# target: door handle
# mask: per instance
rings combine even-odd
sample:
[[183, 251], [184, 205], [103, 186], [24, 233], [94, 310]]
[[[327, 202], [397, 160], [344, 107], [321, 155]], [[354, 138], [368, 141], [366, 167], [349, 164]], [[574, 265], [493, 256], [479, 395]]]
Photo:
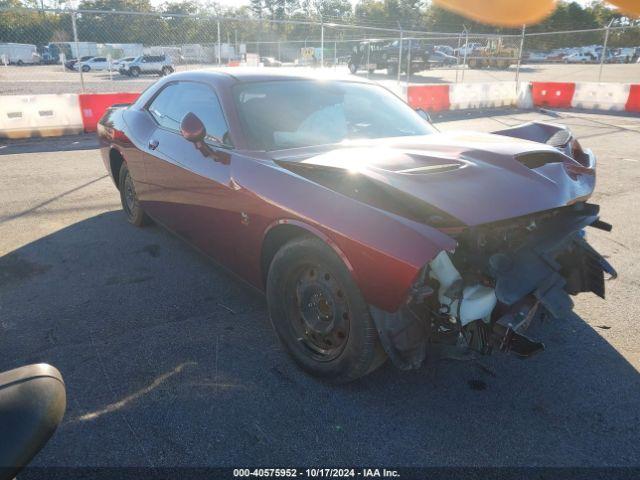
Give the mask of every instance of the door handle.
[[149, 149], [154, 150], [159, 146], [159, 141], [156, 139], [152, 139], [154, 140], [150, 140], [148, 144]]

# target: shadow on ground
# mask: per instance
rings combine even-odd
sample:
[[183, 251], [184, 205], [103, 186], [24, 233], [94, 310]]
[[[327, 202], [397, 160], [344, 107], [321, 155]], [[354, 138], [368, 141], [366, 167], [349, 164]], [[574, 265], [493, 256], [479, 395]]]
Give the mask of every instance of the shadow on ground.
[[601, 336], [577, 316], [536, 330], [547, 344], [547, 352], [524, 362], [502, 354], [475, 362], [440, 361], [413, 372], [400, 372], [388, 364], [357, 383], [339, 387], [326, 385], [302, 374], [282, 351], [271, 329], [262, 297], [231, 278], [199, 254], [157, 227], [134, 229], [119, 211], [98, 215], [49, 235], [0, 258], [0, 369], [6, 369], [33, 362], [49, 362], [61, 369], [68, 387], [68, 409], [64, 422], [43, 452], [36, 458], [35, 465], [245, 466], [252, 465], [383, 465], [416, 466], [477, 465], [572, 466], [637, 465], [640, 388], [638, 373]]

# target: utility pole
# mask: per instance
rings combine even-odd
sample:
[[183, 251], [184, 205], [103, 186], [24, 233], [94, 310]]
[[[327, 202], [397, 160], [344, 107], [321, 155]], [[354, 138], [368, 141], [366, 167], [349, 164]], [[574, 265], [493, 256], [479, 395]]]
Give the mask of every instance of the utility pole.
[[601, 81], [602, 72], [603, 68], [604, 60], [606, 56], [608, 40], [610, 31], [610, 29], [615, 19], [616, 18], [612, 18], [606, 28], [603, 49], [601, 54], [599, 70], [598, 79], [599, 84]]
[[466, 26], [463, 25], [464, 30], [465, 34], [465, 45], [463, 46], [464, 50], [463, 67], [461, 79], [461, 83], [465, 82], [464, 81], [464, 76], [466, 68], [467, 60], [467, 54], [469, 46], [468, 37], [469, 33], [466, 27]]

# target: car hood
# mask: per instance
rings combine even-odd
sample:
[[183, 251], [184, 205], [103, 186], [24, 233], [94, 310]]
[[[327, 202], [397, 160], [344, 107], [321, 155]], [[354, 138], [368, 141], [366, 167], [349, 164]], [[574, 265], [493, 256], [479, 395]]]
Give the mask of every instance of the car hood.
[[[414, 210], [417, 204], [433, 207], [470, 226], [502, 220], [560, 207], [584, 200], [591, 195], [596, 180], [592, 172], [576, 173], [578, 163], [558, 150], [545, 144], [493, 134], [462, 132], [448, 132], [424, 136], [350, 142], [331, 148], [324, 147], [272, 152], [272, 159], [282, 166], [317, 183], [380, 208], [395, 211], [397, 202], [411, 203]], [[362, 189], [368, 189], [367, 195], [363, 194]]]

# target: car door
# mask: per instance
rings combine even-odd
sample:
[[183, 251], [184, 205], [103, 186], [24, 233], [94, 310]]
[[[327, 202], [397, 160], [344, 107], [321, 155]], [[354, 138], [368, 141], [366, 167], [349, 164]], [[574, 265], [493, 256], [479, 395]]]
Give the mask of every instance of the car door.
[[[234, 200], [236, 193], [231, 182], [230, 163], [232, 149], [226, 120], [215, 91], [207, 84], [195, 82], [183, 81], [168, 83], [149, 105], [148, 112], [158, 125], [150, 138], [148, 154], [144, 157], [147, 187], [145, 207], [149, 214], [211, 256], [234, 269], [233, 231], [237, 228], [239, 214]], [[189, 112], [195, 113], [203, 122], [207, 131], [206, 141], [215, 157], [207, 157], [180, 134], [180, 120]]]

